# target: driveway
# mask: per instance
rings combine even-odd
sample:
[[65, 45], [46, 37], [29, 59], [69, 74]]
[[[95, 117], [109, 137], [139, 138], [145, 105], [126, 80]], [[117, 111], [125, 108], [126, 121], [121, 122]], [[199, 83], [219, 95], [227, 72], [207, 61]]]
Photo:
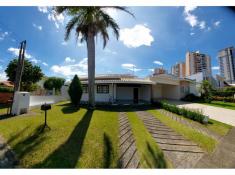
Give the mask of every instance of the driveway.
[[183, 107], [191, 109], [196, 109], [202, 111], [202, 113], [209, 116], [209, 118], [225, 123], [230, 125], [235, 126], [235, 110], [226, 109], [224, 108], [211, 106], [202, 104], [194, 103], [185, 102], [179, 101], [172, 101], [172, 100], [168, 103], [174, 104], [180, 107]]

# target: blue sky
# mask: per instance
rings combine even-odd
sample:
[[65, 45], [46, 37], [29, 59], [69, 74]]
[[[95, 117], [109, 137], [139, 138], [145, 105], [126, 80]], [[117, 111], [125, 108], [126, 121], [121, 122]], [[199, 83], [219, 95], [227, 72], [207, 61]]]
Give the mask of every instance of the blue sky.
[[[211, 56], [213, 69], [213, 74], [218, 73], [218, 65], [217, 54], [218, 50], [235, 45], [235, 35], [234, 31], [235, 25], [235, 14], [223, 7], [129, 7], [130, 11], [135, 14], [135, 18], [122, 12], [110, 10], [108, 12], [112, 17], [116, 19], [120, 26], [120, 37], [117, 41], [110, 31], [110, 40], [106, 47], [103, 51], [101, 40], [98, 37], [96, 45], [96, 74], [119, 73], [133, 73], [134, 66], [134, 74], [141, 77], [151, 74], [152, 69], [156, 67], [163, 67], [169, 70], [171, 66], [177, 62], [184, 61], [186, 52], [188, 51], [199, 51], [207, 54]], [[74, 35], [71, 35], [71, 39], [68, 42], [64, 42], [64, 29], [69, 17], [53, 15], [50, 7], [0, 7], [0, 80], [5, 78], [4, 70], [11, 59], [18, 55], [19, 42], [27, 39], [26, 58], [30, 60], [41, 67], [45, 75], [50, 76], [61, 76], [70, 79], [75, 73], [81, 76], [87, 75], [87, 53], [85, 44], [76, 43]]]

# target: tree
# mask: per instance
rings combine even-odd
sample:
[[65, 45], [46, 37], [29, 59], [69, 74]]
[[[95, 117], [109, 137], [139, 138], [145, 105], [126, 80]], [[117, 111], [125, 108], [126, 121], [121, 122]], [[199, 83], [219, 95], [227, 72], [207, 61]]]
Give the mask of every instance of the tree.
[[[35, 85], [32, 84], [34, 84], [40, 80], [44, 75], [40, 67], [36, 65], [33, 65], [30, 61], [26, 60], [24, 60], [24, 67], [22, 76], [21, 81], [21, 90], [26, 91], [31, 91], [34, 89]], [[17, 63], [18, 61], [19, 60], [15, 59], [11, 61], [10, 62], [7, 67], [5, 71], [8, 78], [8, 80], [14, 82], [15, 80], [15, 76], [17, 67]]]
[[69, 90], [68, 91], [72, 104], [76, 106], [79, 106], [82, 95], [83, 92], [81, 83], [77, 75], [75, 75], [69, 87]]
[[89, 101], [88, 103], [89, 107], [93, 108], [95, 104], [95, 89], [94, 85], [95, 77], [95, 39], [99, 34], [103, 40], [103, 47], [105, 48], [106, 44], [109, 39], [108, 28], [111, 28], [113, 32], [117, 39], [119, 38], [119, 26], [112, 17], [108, 14], [106, 10], [110, 8], [123, 11], [133, 16], [133, 14], [128, 11], [125, 7], [101, 7], [103, 6], [97, 7], [68, 7], [63, 6], [63, 7], [54, 7], [56, 14], [60, 14], [64, 13], [71, 17], [70, 21], [66, 24], [65, 38], [66, 42], [68, 40], [73, 29], [75, 30], [75, 34], [76, 40], [80, 39], [80, 43], [86, 41], [88, 53], [88, 87]]
[[212, 86], [209, 81], [205, 80], [204, 80], [201, 85], [200, 90], [201, 94], [201, 98], [205, 100], [205, 102], [209, 102], [210, 104], [212, 97], [212, 93], [213, 89]]
[[54, 87], [56, 92], [60, 91], [61, 88], [64, 84], [65, 80], [64, 78], [54, 77], [49, 77], [44, 83], [44, 85], [43, 85], [45, 89], [49, 90], [53, 90]]

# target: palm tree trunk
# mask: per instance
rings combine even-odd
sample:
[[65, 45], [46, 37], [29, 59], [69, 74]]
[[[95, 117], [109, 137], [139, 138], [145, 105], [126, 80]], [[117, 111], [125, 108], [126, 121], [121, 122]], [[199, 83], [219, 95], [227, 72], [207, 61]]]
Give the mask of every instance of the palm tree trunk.
[[89, 98], [88, 105], [90, 108], [94, 108], [95, 104], [95, 38], [93, 33], [91, 32], [89, 32], [87, 42], [88, 61], [88, 90]]

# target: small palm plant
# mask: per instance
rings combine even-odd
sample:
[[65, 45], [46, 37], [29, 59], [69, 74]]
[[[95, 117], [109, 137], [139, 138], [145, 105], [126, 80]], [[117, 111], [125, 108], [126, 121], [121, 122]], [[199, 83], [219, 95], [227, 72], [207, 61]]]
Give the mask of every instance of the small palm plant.
[[94, 87], [95, 81], [95, 39], [98, 35], [102, 36], [104, 49], [109, 39], [108, 28], [112, 28], [113, 32], [117, 39], [119, 38], [119, 26], [111, 16], [107, 13], [107, 9], [114, 9], [126, 12], [133, 16], [133, 14], [128, 11], [125, 7], [104, 7], [100, 6], [98, 7], [54, 7], [55, 11], [58, 15], [64, 13], [72, 18], [70, 20], [66, 25], [65, 40], [68, 40], [70, 36], [72, 30], [75, 30], [75, 38], [81, 42], [86, 42], [87, 46], [88, 54], [88, 89], [89, 99], [88, 103], [89, 107], [93, 108], [95, 104], [95, 85]]

